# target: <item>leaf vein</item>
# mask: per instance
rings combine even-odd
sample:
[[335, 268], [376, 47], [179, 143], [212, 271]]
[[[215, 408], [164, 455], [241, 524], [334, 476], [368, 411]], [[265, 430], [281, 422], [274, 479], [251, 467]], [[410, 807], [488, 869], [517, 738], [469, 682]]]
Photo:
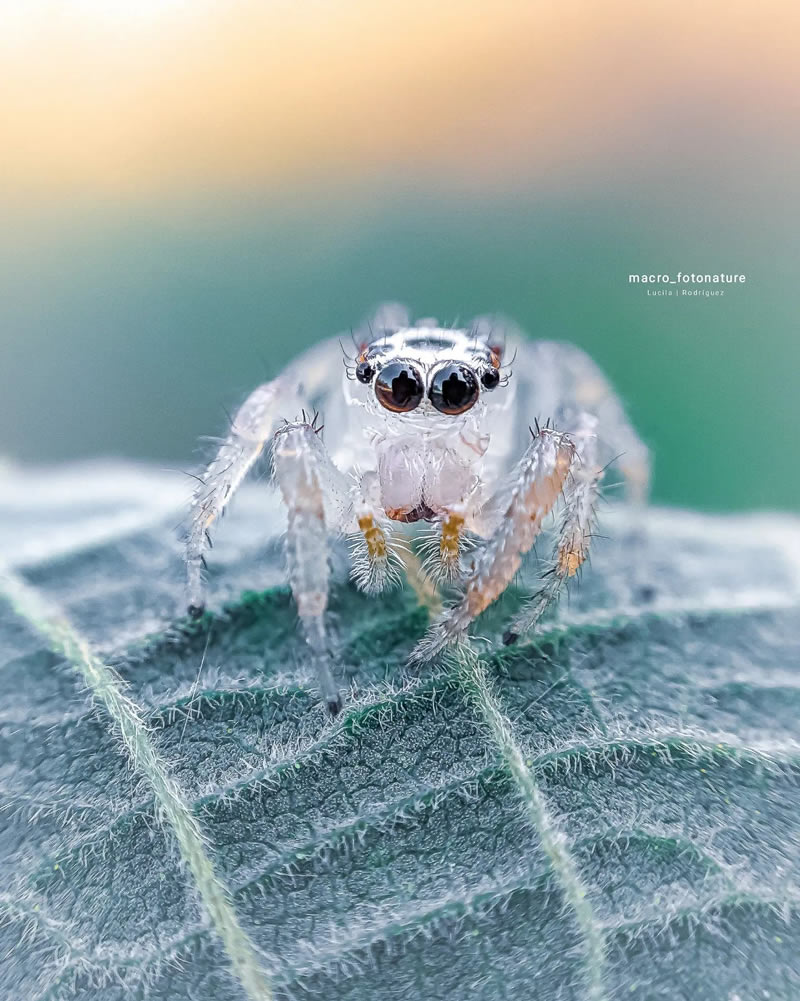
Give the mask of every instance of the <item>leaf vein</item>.
[[181, 855], [193, 874], [202, 902], [226, 950], [235, 974], [252, 1001], [269, 1001], [272, 995], [255, 947], [240, 925], [231, 903], [229, 893], [214, 871], [199, 824], [177, 783], [170, 776], [165, 763], [153, 746], [140, 709], [124, 691], [121, 679], [92, 652], [86, 639], [77, 632], [66, 618], [48, 608], [37, 592], [15, 574], [5, 573], [3, 581], [5, 596], [18, 615], [24, 619], [60, 653], [83, 680], [108, 713], [121, 736], [134, 768], [149, 782], [163, 815], [177, 840]]
[[553, 873], [560, 883], [565, 899], [573, 911], [583, 940], [586, 969], [587, 995], [590, 1001], [600, 1001], [604, 994], [603, 977], [605, 962], [605, 931], [596, 917], [565, 836], [561, 831], [534, 776], [533, 770], [526, 765], [523, 752], [508, 718], [503, 712], [489, 681], [484, 664], [468, 644], [464, 642], [457, 654], [464, 687], [475, 703], [518, 788], [542, 848], [550, 861]]

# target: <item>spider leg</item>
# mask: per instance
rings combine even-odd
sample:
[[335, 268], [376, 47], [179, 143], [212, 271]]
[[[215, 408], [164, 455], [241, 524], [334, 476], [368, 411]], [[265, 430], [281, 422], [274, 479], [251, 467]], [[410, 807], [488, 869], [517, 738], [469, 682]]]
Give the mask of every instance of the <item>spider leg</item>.
[[[646, 539], [644, 515], [649, 496], [651, 476], [651, 461], [649, 451], [638, 435], [627, 415], [623, 403], [605, 376], [591, 358], [575, 346], [545, 342], [542, 350], [551, 355], [551, 367], [560, 369], [560, 379], [552, 378], [559, 394], [553, 411], [560, 426], [570, 430], [585, 427], [589, 414], [596, 419], [596, 462], [604, 469], [610, 465], [620, 470], [624, 481], [625, 498], [629, 508], [626, 527], [618, 542], [630, 555], [632, 591], [642, 600], [648, 600], [652, 593], [652, 587], [646, 575]], [[587, 487], [588, 493], [596, 495], [596, 490]]]
[[445, 584], [454, 584], [462, 578], [461, 558], [465, 543], [464, 533], [466, 517], [462, 510], [449, 510], [441, 515], [423, 541], [421, 549], [425, 557], [421, 568], [436, 586], [441, 582]]
[[368, 594], [376, 594], [399, 582], [402, 563], [380, 502], [380, 488], [377, 474], [371, 470], [362, 475], [352, 492], [354, 514], [357, 530], [350, 535], [352, 563], [351, 576], [357, 587]]
[[551, 568], [543, 577], [540, 589], [523, 607], [503, 637], [505, 645], [513, 644], [524, 632], [536, 626], [544, 613], [559, 597], [564, 584], [579, 571], [588, 555], [591, 541], [599, 483], [604, 470], [598, 463], [598, 443], [594, 431], [598, 420], [588, 415], [583, 415], [578, 430], [570, 435], [576, 448], [575, 459], [563, 489], [564, 511], [559, 523]]
[[462, 636], [474, 619], [505, 590], [519, 568], [522, 556], [530, 550], [541, 529], [542, 522], [558, 499], [573, 463], [575, 449], [570, 437], [549, 427], [537, 430], [523, 456], [515, 467], [509, 484], [499, 490], [490, 500], [490, 506], [503, 510], [493, 533], [476, 552], [473, 568], [466, 580], [462, 597], [457, 603], [442, 613], [413, 651], [410, 659], [412, 663], [422, 663]]
[[269, 443], [280, 418], [297, 416], [304, 405], [313, 413], [315, 402], [327, 407], [338, 395], [340, 376], [338, 339], [332, 338], [314, 346], [302, 354], [275, 379], [259, 386], [250, 394], [236, 413], [227, 435], [220, 443], [216, 454], [201, 475], [191, 503], [184, 557], [187, 569], [187, 601], [189, 614], [198, 618], [205, 608], [205, 557], [211, 547], [211, 530], [244, 480]]
[[210, 530], [262, 452], [269, 439], [279, 412], [293, 412], [296, 399], [291, 383], [280, 377], [253, 390], [235, 415], [227, 437], [222, 441], [216, 454], [200, 477], [191, 502], [190, 521], [185, 543], [185, 560], [187, 571], [187, 601], [189, 614], [196, 619], [202, 614], [205, 606], [205, 555], [212, 546]]
[[[557, 426], [571, 434], [585, 426], [589, 416], [596, 419], [596, 463], [604, 468], [611, 466], [622, 473], [628, 509], [623, 537], [617, 541], [630, 554], [632, 591], [641, 600], [647, 600], [653, 590], [647, 574], [646, 537], [643, 515], [648, 501], [651, 472], [650, 454], [628, 418], [623, 403], [600, 368], [584, 351], [573, 345], [549, 340], [520, 344], [515, 376], [519, 381], [519, 400], [526, 420], [532, 400], [538, 413], [551, 416]], [[576, 472], [576, 484], [581, 478]]]
[[274, 474], [288, 510], [286, 546], [289, 581], [304, 635], [318, 679], [323, 700], [331, 714], [337, 714], [342, 707], [342, 699], [331, 670], [331, 659], [325, 622], [329, 585], [328, 535], [345, 524], [350, 510], [346, 480], [330, 458], [313, 424], [305, 422], [288, 423], [276, 432], [273, 449]]

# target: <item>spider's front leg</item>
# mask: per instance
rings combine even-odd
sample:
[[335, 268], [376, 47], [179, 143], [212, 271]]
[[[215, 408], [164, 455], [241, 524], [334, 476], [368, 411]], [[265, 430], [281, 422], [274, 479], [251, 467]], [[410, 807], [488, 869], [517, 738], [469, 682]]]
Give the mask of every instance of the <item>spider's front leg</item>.
[[575, 448], [575, 459], [563, 490], [563, 511], [558, 524], [551, 566], [542, 578], [541, 588], [525, 604], [503, 637], [504, 645], [514, 644], [519, 636], [536, 626], [547, 609], [557, 601], [566, 582], [576, 575], [588, 557], [595, 517], [595, 508], [603, 471], [598, 460], [598, 440], [596, 434], [597, 419], [584, 413], [571, 435]]
[[494, 531], [476, 552], [473, 569], [465, 581], [463, 596], [455, 605], [445, 611], [432, 625], [428, 633], [418, 644], [411, 656], [411, 663], [423, 663], [462, 636], [474, 619], [502, 594], [520, 567], [522, 556], [530, 550], [541, 529], [542, 522], [560, 496], [574, 460], [575, 448], [569, 436], [551, 428], [541, 428], [534, 435], [525, 453], [514, 469], [510, 483], [493, 495], [485, 507], [493, 513]]
[[211, 547], [210, 528], [222, 514], [229, 501], [263, 451], [270, 437], [279, 411], [292, 412], [296, 398], [289, 381], [279, 378], [258, 387], [251, 393], [234, 417], [229, 433], [221, 443], [216, 455], [201, 475], [191, 503], [190, 521], [185, 544], [185, 560], [187, 571], [187, 594], [188, 614], [194, 618], [201, 617], [205, 607], [205, 555]]
[[330, 458], [312, 422], [288, 423], [276, 432], [273, 449], [274, 474], [287, 508], [288, 518], [286, 545], [289, 582], [304, 635], [319, 682], [322, 696], [329, 711], [335, 715], [342, 707], [342, 698], [333, 677], [325, 621], [328, 598], [330, 571], [328, 556], [328, 537], [331, 532], [341, 530], [349, 519], [350, 507], [346, 480]]

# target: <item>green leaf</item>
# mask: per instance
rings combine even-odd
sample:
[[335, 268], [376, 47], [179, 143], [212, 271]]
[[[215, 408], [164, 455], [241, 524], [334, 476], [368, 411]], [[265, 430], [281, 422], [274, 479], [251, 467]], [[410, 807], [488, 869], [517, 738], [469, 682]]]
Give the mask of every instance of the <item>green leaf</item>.
[[[0, 997], [44, 1001], [289, 999], [443, 1001], [453, 999], [606, 999], [727, 1001], [800, 997], [800, 522], [775, 516], [725, 518], [655, 510], [648, 517], [645, 548], [625, 544], [625, 512], [606, 512], [591, 567], [541, 635], [506, 650], [496, 640], [537, 566], [479, 622], [475, 643], [458, 659], [409, 677], [404, 660], [428, 620], [410, 590], [369, 599], [348, 584], [341, 552], [331, 611], [342, 677], [350, 691], [345, 713], [332, 721], [319, 705], [281, 573], [279, 510], [264, 483], [245, 488], [217, 537], [210, 581], [213, 611], [195, 624], [182, 618], [182, 570], [174, 523], [186, 486], [167, 474], [120, 465], [2, 475], [0, 618], [0, 794]], [[637, 600], [633, 577], [653, 585], [652, 601]]]

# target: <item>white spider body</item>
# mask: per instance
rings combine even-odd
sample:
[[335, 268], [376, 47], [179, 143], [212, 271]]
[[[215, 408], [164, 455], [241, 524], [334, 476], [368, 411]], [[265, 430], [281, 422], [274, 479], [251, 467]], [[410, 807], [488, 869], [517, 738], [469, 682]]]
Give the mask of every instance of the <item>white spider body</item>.
[[[508, 643], [534, 624], [586, 558], [590, 542], [594, 501], [605, 464], [619, 453], [632, 500], [641, 505], [647, 493], [648, 456], [605, 378], [587, 356], [570, 345], [525, 340], [505, 322], [478, 319], [467, 329], [446, 329], [427, 319], [412, 327], [403, 308], [391, 304], [378, 311], [370, 324], [353, 335], [357, 356], [342, 363], [340, 340], [328, 340], [298, 358], [278, 378], [254, 390], [237, 413], [229, 435], [206, 470], [194, 498], [187, 548], [190, 614], [199, 615], [204, 605], [203, 557], [210, 545], [209, 529], [257, 458], [271, 445], [274, 473], [288, 510], [287, 550], [289, 580], [328, 708], [336, 712], [342, 703], [332, 676], [324, 621], [329, 581], [327, 546], [330, 535], [347, 534], [353, 542], [353, 579], [365, 591], [380, 591], [399, 576], [398, 523], [430, 522], [437, 534], [425, 567], [431, 577], [461, 584], [460, 597], [434, 624], [413, 655], [419, 662], [462, 636], [472, 620], [506, 588], [540, 530], [545, 517], [559, 502], [563, 510], [556, 549], [541, 586], [505, 636]], [[463, 543], [478, 545], [466, 573], [460, 558]], [[309, 413], [324, 415], [324, 445], [320, 425]], [[513, 379], [507, 362], [514, 358]]]

